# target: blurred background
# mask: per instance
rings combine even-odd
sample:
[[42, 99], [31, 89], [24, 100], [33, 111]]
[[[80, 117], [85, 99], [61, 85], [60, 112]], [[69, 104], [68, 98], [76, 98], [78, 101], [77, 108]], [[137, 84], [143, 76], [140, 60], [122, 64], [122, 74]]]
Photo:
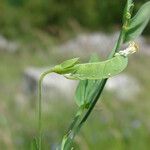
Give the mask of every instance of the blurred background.
[[[82, 62], [87, 62], [91, 53], [96, 52], [103, 61], [112, 48], [118, 36], [121, 25], [122, 12], [125, 5], [125, 0], [55, 0], [0, 0], [0, 149], [5, 150], [25, 150], [30, 149], [32, 139], [37, 133], [37, 117], [36, 113], [37, 109], [37, 83], [41, 72], [45, 69], [72, 57], [80, 57]], [[86, 123], [79, 134], [76, 138], [74, 143], [75, 149], [82, 150], [96, 150], [100, 149], [113, 150], [148, 150], [150, 146], [150, 93], [150, 23], [141, 37], [136, 40], [140, 47], [140, 51], [136, 54], [130, 57], [129, 66], [123, 73], [109, 80], [102, 97]], [[44, 141], [43, 148], [45, 150], [49, 149], [54, 150], [60, 142], [62, 137], [67, 129], [77, 109], [74, 100], [74, 93], [77, 83], [76, 81], [70, 81], [55, 74], [53, 74], [45, 78], [43, 85], [43, 137]], [[135, 9], [134, 14], [138, 10], [143, 3], [148, 0], [136, 0]]]

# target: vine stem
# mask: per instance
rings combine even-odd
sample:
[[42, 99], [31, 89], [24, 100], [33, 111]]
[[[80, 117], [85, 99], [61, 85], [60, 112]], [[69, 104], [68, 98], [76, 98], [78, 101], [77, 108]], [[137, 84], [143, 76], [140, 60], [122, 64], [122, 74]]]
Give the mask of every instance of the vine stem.
[[51, 68], [50, 70], [43, 72], [40, 76], [40, 78], [38, 82], [38, 150], [41, 150], [42, 148], [42, 82], [45, 76], [48, 74], [52, 73], [53, 71]]
[[[93, 98], [92, 102], [89, 107], [87, 111], [84, 113], [83, 118], [81, 115], [76, 118], [75, 116], [75, 120], [74, 120], [72, 125], [71, 126], [70, 131], [69, 129], [66, 135], [65, 134], [65, 139], [63, 137], [63, 141], [64, 140], [66, 140], [66, 136], [68, 140], [70, 137], [71, 141], [72, 143], [72, 141], [76, 135], [77, 134], [84, 123], [88, 118], [97, 102], [102, 93], [106, 83], [108, 79], [105, 79], [103, 80], [99, 83], [98, 91], [95, 95], [94, 100]], [[122, 29], [119, 36], [117, 43], [116, 42], [115, 46], [108, 57], [108, 59], [112, 58], [117, 51], [118, 51], [123, 42], [123, 40], [125, 32], [123, 28]], [[78, 125], [76, 124], [77, 122], [78, 124]], [[71, 143], [68, 144], [71, 145]]]
[[[96, 92], [95, 91], [95, 96], [92, 96], [95, 98], [91, 98], [91, 104], [89, 106], [88, 110], [84, 113], [82, 118], [78, 117], [74, 122], [72, 127], [71, 125], [71, 129], [66, 135], [67, 135], [67, 139], [68, 138], [73, 135], [71, 134], [73, 133], [74, 137], [73, 136], [72, 141], [73, 139], [75, 136], [79, 131], [83, 124], [87, 119], [91, 113], [94, 108], [94, 107], [96, 104], [102, 93], [106, 83], [108, 79], [103, 79], [105, 80], [99, 81], [99, 86]], [[123, 20], [122, 18], [123, 23], [120, 33], [119, 37], [116, 43], [109, 56], [108, 55], [108, 59], [112, 58], [114, 55], [119, 49], [123, 42], [125, 36], [126, 30], [126, 28], [128, 25], [129, 18], [125, 16], [127, 15], [126, 14], [130, 12], [130, 7], [132, 6], [128, 5], [133, 2], [128, 0], [127, 1], [124, 11], [123, 16]], [[79, 120], [78, 126], [76, 126], [76, 122], [78, 122]], [[71, 133], [70, 131], [72, 131], [72, 133]], [[77, 132], [74, 132], [75, 131]]]
[[[103, 91], [105, 86], [108, 79], [103, 79], [100, 83], [99, 90], [95, 96], [92, 102], [87, 111], [79, 123], [78, 128], [76, 131], [77, 131], [75, 134], [74, 132], [74, 137], [83, 125], [84, 123], [88, 118], [95, 106]], [[117, 43], [116, 42], [115, 46], [108, 57], [108, 59], [112, 58], [114, 55], [119, 49], [123, 42], [123, 40], [125, 32], [123, 28], [122, 29], [119, 36]]]
[[[83, 118], [79, 124], [79, 128], [81, 128], [82, 124], [86, 121], [91, 112], [96, 104], [98, 100], [101, 95], [101, 93], [102, 93], [106, 83], [108, 79], [105, 79], [100, 82], [99, 90], [94, 99], [92, 103], [89, 107], [89, 108]], [[118, 50], [122, 44], [123, 43], [124, 33], [125, 33], [123, 27], [120, 33], [119, 38], [115, 46], [112, 51], [108, 57], [108, 59], [112, 58], [114, 55]]]

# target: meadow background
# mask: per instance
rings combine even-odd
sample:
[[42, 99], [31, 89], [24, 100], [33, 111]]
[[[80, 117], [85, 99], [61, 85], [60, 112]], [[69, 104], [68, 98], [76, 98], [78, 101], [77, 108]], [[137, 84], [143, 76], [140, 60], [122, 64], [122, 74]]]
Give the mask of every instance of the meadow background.
[[[123, 9], [125, 5], [125, 0], [49, 0], [0, 0], [0, 149], [5, 150], [28, 150], [31, 146], [31, 142], [37, 131], [37, 120], [36, 111], [37, 95], [36, 91], [32, 91], [29, 86], [25, 91], [25, 70], [30, 67], [43, 68], [59, 63], [65, 59], [75, 56], [80, 56], [82, 61], [88, 61], [91, 51], [87, 53], [85, 49], [81, 56], [80, 52], [61, 51], [62, 45], [71, 39], [75, 39], [81, 34], [89, 35], [102, 33], [108, 36], [113, 34], [114, 32], [118, 32], [121, 26], [121, 21]], [[146, 44], [146, 50], [135, 55], [130, 59], [130, 63], [125, 73], [133, 77], [137, 81], [139, 90], [138, 94], [128, 98], [131, 91], [125, 94], [123, 100], [116, 94], [122, 91], [105, 91], [100, 101], [77, 137], [74, 144], [75, 149], [84, 150], [95, 150], [99, 149], [114, 150], [148, 150], [150, 146], [150, 58], [150, 52], [146, 51], [150, 48], [150, 23], [143, 33]], [[53, 93], [55, 97], [48, 96], [44, 102], [43, 109], [43, 125], [44, 139], [43, 150], [49, 149], [54, 150], [59, 143], [74, 115], [77, 109], [73, 97], [69, 97], [69, 101], [66, 97], [59, 96], [57, 88]], [[135, 13], [146, 0], [136, 0]], [[108, 51], [104, 51], [102, 57], [103, 60]], [[137, 89], [137, 83], [132, 87]], [[76, 40], [71, 41], [76, 45]], [[67, 92], [67, 89], [65, 89], [64, 96]], [[129, 81], [128, 87], [131, 86]], [[107, 38], [105, 42], [107, 46]]]

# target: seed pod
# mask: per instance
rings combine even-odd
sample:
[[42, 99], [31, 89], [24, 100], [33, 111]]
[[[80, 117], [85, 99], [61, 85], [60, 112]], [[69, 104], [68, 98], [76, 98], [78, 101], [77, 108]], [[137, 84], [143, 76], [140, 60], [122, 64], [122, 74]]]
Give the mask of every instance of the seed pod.
[[[98, 80], [108, 78], [116, 75], [123, 71], [126, 67], [128, 63], [128, 55], [134, 53], [138, 48], [138, 46], [133, 42], [131, 43], [130, 43], [129, 47], [124, 50], [118, 53], [117, 52], [113, 58], [102, 62], [97, 62], [80, 64], [76, 64], [78, 59], [69, 60], [64, 62], [61, 64], [54, 67], [51, 71], [56, 73], [64, 75], [65, 77], [70, 79], [85, 80], [87, 79], [92, 80]], [[62, 64], [64, 64], [65, 62], [65, 67], [63, 66], [62, 68]], [[67, 61], [67, 66], [66, 64]]]
[[110, 59], [102, 62], [90, 63], [82, 64], [78, 64], [75, 66], [74, 67], [75, 71], [74, 72], [70, 74], [70, 77], [81, 80], [89, 79], [90, 80], [102, 79], [111, 77], [116, 75], [123, 71], [126, 67], [128, 63], [128, 58], [124, 56], [120, 55], [118, 55]]

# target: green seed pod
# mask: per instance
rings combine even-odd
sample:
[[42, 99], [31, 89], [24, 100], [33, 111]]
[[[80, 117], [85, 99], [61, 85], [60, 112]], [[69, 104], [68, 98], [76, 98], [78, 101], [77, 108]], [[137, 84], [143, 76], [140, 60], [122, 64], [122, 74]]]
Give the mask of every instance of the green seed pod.
[[70, 79], [87, 80], [85, 79], [94, 80], [98, 80], [108, 78], [116, 75], [123, 71], [126, 67], [128, 63], [128, 55], [135, 53], [137, 51], [138, 47], [134, 42], [131, 42], [128, 48], [115, 54], [115, 55], [116, 56], [111, 59], [101, 62], [97, 62], [81, 64], [76, 64], [72, 69], [71, 67], [70, 73], [66, 76], [69, 77]]
[[79, 64], [75, 66], [74, 67], [75, 71], [74, 72], [70, 74], [70, 77], [81, 80], [89, 79], [90, 80], [96, 79], [102, 79], [111, 77], [116, 75], [123, 71], [126, 67], [128, 63], [128, 58], [124, 56], [120, 55], [118, 55], [113, 58], [102, 62], [89, 63], [83, 64]]
[[[76, 64], [78, 59], [77, 58], [69, 60], [66, 61], [61, 64], [54, 67], [51, 71], [60, 74], [64, 75], [65, 77], [70, 79], [85, 80], [87, 79], [92, 80], [98, 80], [108, 78], [116, 75], [123, 71], [126, 67], [128, 63], [128, 55], [134, 53], [138, 49], [137, 45], [133, 42], [131, 43], [130, 43], [129, 47], [125, 49], [125, 50], [115, 54], [115, 56], [111, 59], [101, 62], [93, 62], [81, 64]], [[65, 67], [61, 67], [64, 65], [61, 65], [65, 63]]]

